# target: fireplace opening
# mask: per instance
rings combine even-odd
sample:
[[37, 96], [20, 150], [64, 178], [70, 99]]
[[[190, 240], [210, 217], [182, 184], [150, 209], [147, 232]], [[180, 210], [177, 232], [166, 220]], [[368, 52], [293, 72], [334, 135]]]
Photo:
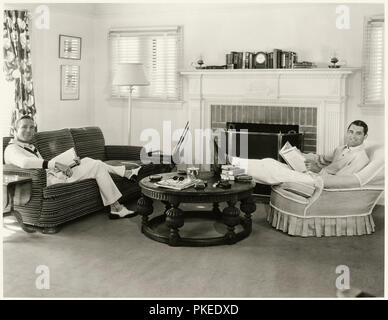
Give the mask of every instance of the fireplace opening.
[[[243, 157], [248, 157], [248, 159], [255, 159], [272, 158], [281, 161], [283, 160], [279, 155], [280, 150], [286, 142], [288, 142], [303, 152], [304, 150], [304, 134], [299, 132], [299, 125], [291, 124], [278, 124], [256, 123], [227, 122], [227, 136], [228, 141], [227, 146], [234, 145], [236, 146], [235, 150], [227, 150], [232, 156]], [[248, 139], [242, 139], [242, 141], [248, 141], [248, 154], [243, 154], [242, 149], [240, 146], [240, 134], [248, 135]]]

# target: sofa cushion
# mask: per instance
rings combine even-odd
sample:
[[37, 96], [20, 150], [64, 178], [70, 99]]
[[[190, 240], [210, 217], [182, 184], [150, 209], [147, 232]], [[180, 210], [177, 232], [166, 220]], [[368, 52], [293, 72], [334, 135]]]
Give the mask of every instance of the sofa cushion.
[[73, 147], [75, 147], [73, 139], [69, 129], [62, 129], [60, 130], [55, 130], [51, 131], [39, 132], [34, 136], [32, 143], [37, 147], [39, 152], [45, 160], [49, 160], [58, 155]]
[[72, 135], [74, 142], [76, 151], [78, 156], [82, 158], [87, 157], [104, 161], [106, 160], [105, 149], [105, 142], [103, 134], [99, 127], [84, 127], [82, 128], [71, 128], [70, 131]]
[[308, 198], [312, 196], [315, 190], [315, 187], [304, 183], [294, 182], [284, 182], [279, 186], [283, 189], [301, 196]]

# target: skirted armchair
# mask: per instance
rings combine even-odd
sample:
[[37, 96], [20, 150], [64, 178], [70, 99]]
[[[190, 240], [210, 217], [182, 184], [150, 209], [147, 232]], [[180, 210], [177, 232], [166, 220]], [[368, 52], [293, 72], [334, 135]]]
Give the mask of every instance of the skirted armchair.
[[[88, 214], [99, 211], [104, 209], [97, 183], [94, 179], [87, 179], [72, 183], [61, 183], [47, 186], [46, 169], [24, 169], [11, 165], [3, 165], [3, 173], [32, 177], [32, 189], [30, 202], [21, 206], [16, 204], [15, 209], [20, 213], [25, 224], [41, 228], [44, 233], [53, 233], [58, 230], [58, 226], [66, 222]], [[106, 145], [102, 131], [97, 127], [84, 127], [41, 132], [35, 135], [33, 143], [38, 149], [43, 158], [49, 160], [70, 148], [74, 147], [78, 156], [82, 158], [87, 157], [104, 161], [112, 165], [126, 165], [127, 169], [136, 168], [137, 164], [141, 164], [140, 157], [142, 147], [130, 146]], [[140, 189], [137, 182], [112, 174], [113, 180], [123, 195], [119, 202], [124, 203], [140, 195]], [[138, 179], [156, 173], [171, 171], [171, 166], [151, 163], [143, 165], [138, 174]], [[7, 146], [10, 138], [6, 136], [3, 140], [3, 149]]]
[[370, 160], [369, 164], [356, 174], [345, 176], [328, 176], [324, 178], [324, 188], [319, 190], [306, 185], [291, 183], [285, 183], [272, 187], [270, 202], [270, 209], [267, 216], [267, 221], [275, 228], [291, 235], [304, 237], [313, 236], [319, 237], [324, 236], [347, 236], [371, 234], [376, 229], [371, 213], [384, 191], [384, 148], [378, 144], [365, 148]]

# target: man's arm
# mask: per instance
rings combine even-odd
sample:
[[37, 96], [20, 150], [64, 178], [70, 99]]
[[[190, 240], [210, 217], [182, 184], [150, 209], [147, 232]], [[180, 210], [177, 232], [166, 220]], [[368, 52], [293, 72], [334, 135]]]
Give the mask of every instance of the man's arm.
[[28, 169], [38, 168], [49, 169], [55, 169], [55, 161], [48, 161], [41, 158], [27, 156], [24, 152], [19, 146], [14, 145], [10, 145], [5, 148], [4, 154], [5, 164], [12, 164], [21, 168]]
[[306, 154], [302, 153], [305, 158], [305, 163], [308, 170], [315, 173], [319, 173], [322, 169], [331, 164], [332, 161], [334, 157], [336, 150], [336, 148], [331, 154], [325, 155], [314, 154], [312, 153]]

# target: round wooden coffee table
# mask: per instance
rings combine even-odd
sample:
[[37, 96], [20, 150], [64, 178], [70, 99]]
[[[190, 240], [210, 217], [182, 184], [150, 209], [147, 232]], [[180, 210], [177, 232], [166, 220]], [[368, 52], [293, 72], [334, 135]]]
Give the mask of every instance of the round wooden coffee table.
[[[208, 186], [203, 190], [197, 190], [192, 187], [182, 190], [172, 190], [156, 186], [155, 183], [150, 181], [149, 176], [142, 179], [139, 183], [142, 192], [142, 196], [137, 203], [137, 212], [142, 215], [142, 232], [148, 237], [154, 240], [174, 246], [206, 246], [226, 244], [233, 244], [249, 236], [252, 230], [252, 225], [251, 214], [257, 209], [252, 197], [252, 192], [255, 186], [255, 182], [245, 183], [241, 183], [230, 181], [231, 185], [231, 189], [224, 189], [217, 187], [213, 187], [213, 184], [219, 180], [215, 178], [208, 179]], [[180, 236], [179, 231], [184, 225], [185, 217], [191, 217], [204, 218], [205, 216], [220, 220], [227, 226], [227, 232], [223, 235], [218, 237], [198, 238], [185, 238]], [[184, 211], [179, 208], [180, 203], [213, 203], [213, 210], [192, 212]], [[153, 200], [157, 200], [162, 201], [165, 205], [165, 211], [159, 215], [150, 220], [149, 217], [153, 212]], [[168, 228], [168, 232], [159, 232], [156, 227], [166, 222]], [[221, 212], [219, 208], [219, 202], [227, 202], [228, 206]], [[179, 174], [175, 173], [167, 173], [162, 175], [164, 180]], [[236, 232], [235, 229], [237, 225], [242, 225], [242, 231]], [[235, 206], [239, 200], [241, 202], [239, 209]], [[243, 213], [245, 215], [240, 215], [240, 208]]]

